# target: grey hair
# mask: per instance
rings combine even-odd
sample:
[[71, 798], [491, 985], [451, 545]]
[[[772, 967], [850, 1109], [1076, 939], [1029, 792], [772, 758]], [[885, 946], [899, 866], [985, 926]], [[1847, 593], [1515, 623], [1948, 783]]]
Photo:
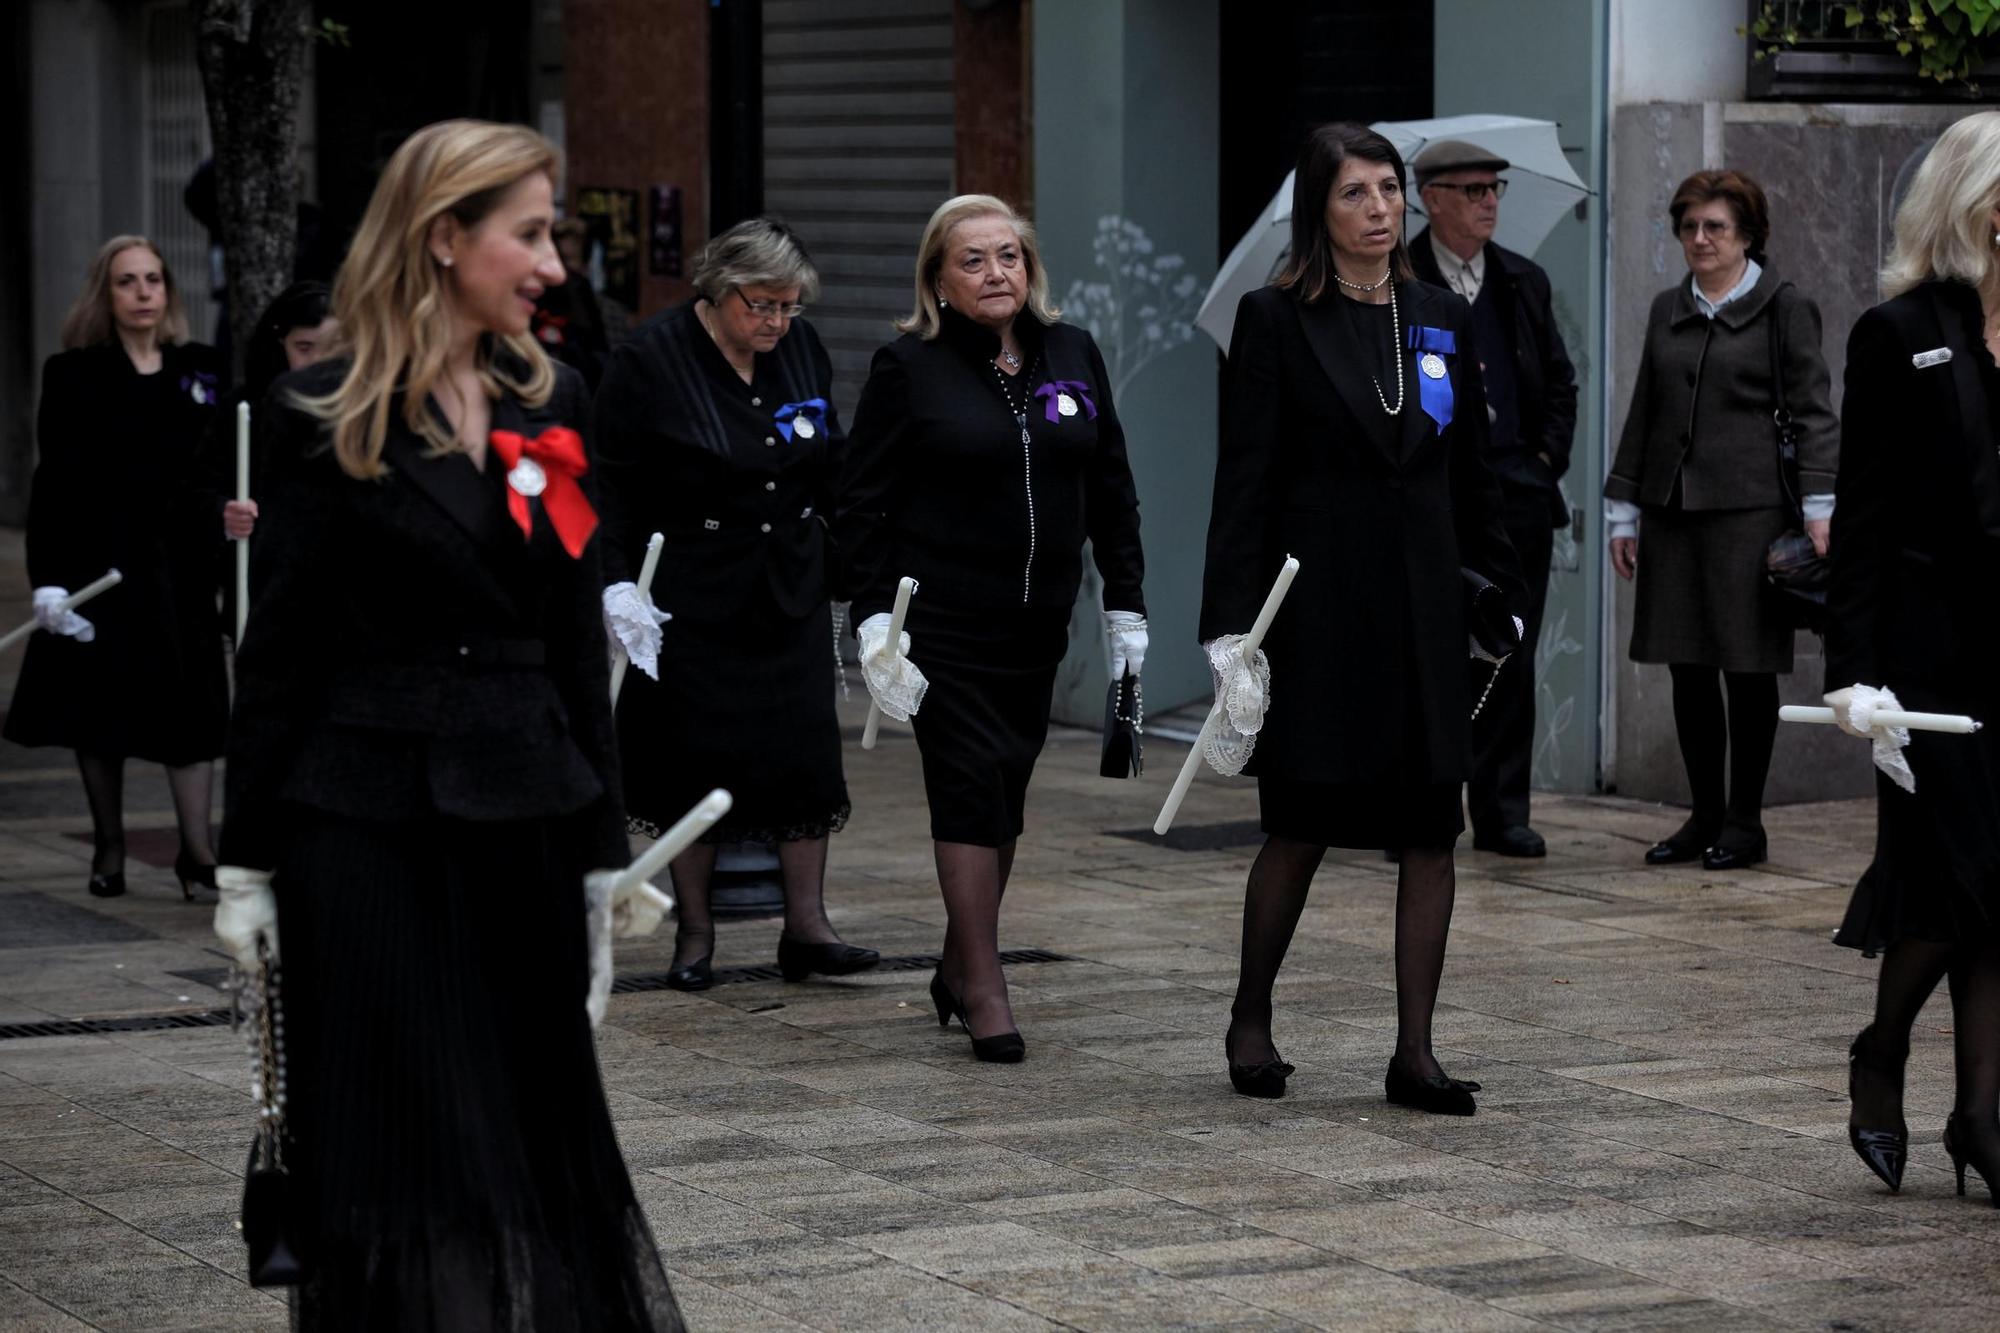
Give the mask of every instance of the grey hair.
[[1995, 239], [1992, 214], [2000, 204], [2000, 112], [1986, 111], [1963, 117], [1945, 130], [1918, 168], [1894, 219], [1892, 251], [1880, 277], [1884, 298], [1892, 298], [1924, 281], [1941, 279], [1964, 281], [1990, 296], [2000, 294], [2000, 242]]
[[811, 303], [819, 295], [819, 277], [803, 245], [788, 224], [767, 216], [741, 221], [710, 240], [695, 255], [691, 284], [697, 293], [712, 305], [721, 301], [731, 289], [754, 286], [782, 289], [797, 286], [801, 303]]

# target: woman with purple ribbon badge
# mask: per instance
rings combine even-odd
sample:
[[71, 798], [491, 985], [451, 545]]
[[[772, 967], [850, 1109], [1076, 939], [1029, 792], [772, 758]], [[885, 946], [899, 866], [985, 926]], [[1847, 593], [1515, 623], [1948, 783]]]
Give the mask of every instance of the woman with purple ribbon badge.
[[[845, 559], [865, 678], [885, 717], [911, 721], [922, 760], [938, 874], [950, 921], [931, 992], [941, 1026], [957, 1015], [981, 1060], [1018, 1062], [1026, 1047], [1014, 1024], [998, 953], [998, 913], [1024, 819], [1026, 788], [1046, 735], [1056, 670], [1065, 654], [1087, 539], [1102, 577], [1113, 677], [1139, 676], [1146, 645], [1137, 498], [1103, 360], [1087, 332], [1057, 320], [1031, 224], [998, 198], [967, 194], [941, 204], [925, 229], [917, 257], [914, 307], [900, 339], [878, 351], [858, 407], [836, 536]], [[890, 643], [891, 607], [904, 577], [918, 583], [900, 639]]]
[[[831, 362], [815, 331], [799, 315], [818, 289], [818, 277], [798, 237], [782, 223], [757, 217], [725, 230], [696, 256], [693, 301], [649, 322], [615, 350], [596, 399], [600, 473], [607, 528], [605, 619], [636, 667], [617, 705], [625, 794], [633, 828], [656, 838], [715, 786], [732, 792], [732, 811], [671, 864], [679, 911], [670, 987], [698, 991], [711, 985], [716, 936], [708, 896], [720, 845], [745, 842], [774, 844], [784, 887], [785, 921], [776, 960], [788, 981], [873, 968], [879, 954], [844, 942], [825, 913], [823, 890], [829, 839], [849, 818], [833, 680], [838, 669], [829, 589], [831, 497], [846, 441], [831, 400]], [[670, 619], [631, 581], [651, 533], [665, 536], [655, 586]]]
[[[1209, 654], [1226, 722], [1206, 756], [1219, 771], [1256, 776], [1265, 842], [1248, 876], [1239, 980], [1224, 1049], [1233, 1085], [1246, 1096], [1281, 1097], [1291, 1072], [1273, 1043], [1272, 988], [1326, 847], [1392, 848], [1400, 857], [1395, 955], [1399, 1033], [1385, 1082], [1390, 1101], [1432, 1112], [1473, 1114], [1476, 1085], [1448, 1078], [1432, 1050], [1431, 1030], [1454, 896], [1453, 846], [1463, 828], [1459, 797], [1469, 747], [1467, 572], [1511, 590], [1518, 580], [1497, 485], [1481, 460], [1488, 417], [1464, 299], [1414, 280], [1403, 244], [1403, 162], [1388, 140], [1358, 125], [1334, 124], [1313, 132], [1298, 159], [1290, 261], [1272, 285], [1243, 297], [1231, 346], [1199, 631]], [[1286, 556], [1299, 559], [1298, 577], [1252, 664], [1239, 648]]]

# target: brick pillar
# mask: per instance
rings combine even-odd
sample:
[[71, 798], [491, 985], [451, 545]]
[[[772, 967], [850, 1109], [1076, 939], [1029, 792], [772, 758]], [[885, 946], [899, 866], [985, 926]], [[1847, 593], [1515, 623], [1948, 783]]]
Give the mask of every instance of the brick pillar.
[[706, 0], [564, 0], [566, 197], [573, 208], [579, 188], [606, 187], [637, 191], [640, 238], [640, 303], [635, 315], [642, 318], [692, 295], [686, 280], [651, 274], [645, 251], [645, 230], [650, 224], [650, 192], [654, 185], [678, 186], [681, 192], [683, 274], [689, 271], [694, 253], [706, 239], [706, 160], [709, 137], [709, 5]]
[[956, 190], [960, 193], [990, 193], [1008, 201], [1032, 216], [1032, 129], [1027, 109], [1028, 69], [1024, 58], [1031, 12], [1030, 0], [999, 0], [983, 9], [954, 3], [953, 80], [956, 127]]

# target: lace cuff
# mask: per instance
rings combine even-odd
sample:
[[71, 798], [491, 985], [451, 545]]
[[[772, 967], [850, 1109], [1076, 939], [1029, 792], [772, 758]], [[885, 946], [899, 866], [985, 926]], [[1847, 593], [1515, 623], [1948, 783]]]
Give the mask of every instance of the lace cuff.
[[1217, 727], [1207, 733], [1202, 745], [1203, 758], [1219, 773], [1229, 777], [1240, 774], [1253, 754], [1256, 735], [1261, 731], [1270, 696], [1270, 667], [1266, 654], [1259, 648], [1252, 665], [1244, 663], [1241, 652], [1242, 635], [1233, 634], [1220, 637], [1204, 645], [1210, 664], [1217, 702], [1222, 714]]
[[1903, 750], [1910, 742], [1910, 734], [1907, 728], [1882, 728], [1874, 725], [1873, 716], [1878, 711], [1903, 711], [1902, 706], [1892, 691], [1858, 684], [1850, 688], [1849, 721], [1856, 729], [1869, 733], [1873, 746], [1872, 757], [1875, 766], [1906, 792], [1914, 794], [1916, 780]]
[[602, 597], [606, 631], [625, 651], [629, 660], [651, 679], [658, 680], [658, 656], [662, 643], [661, 626], [672, 618], [669, 614], [658, 609], [649, 594], [643, 593], [632, 582], [622, 582], [605, 588]]
[[859, 655], [864, 682], [873, 700], [884, 716], [897, 721], [906, 721], [919, 710], [929, 682], [908, 656], [910, 638], [907, 632], [901, 633], [897, 651], [891, 653], [888, 644], [888, 614], [878, 614], [870, 617], [858, 627]]

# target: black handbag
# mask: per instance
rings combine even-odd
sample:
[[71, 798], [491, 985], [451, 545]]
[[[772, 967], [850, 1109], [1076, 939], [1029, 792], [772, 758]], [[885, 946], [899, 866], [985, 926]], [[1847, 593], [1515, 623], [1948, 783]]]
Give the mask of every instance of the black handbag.
[[1771, 542], [1766, 553], [1766, 580], [1788, 625], [1823, 635], [1827, 617], [1826, 601], [1831, 572], [1828, 560], [1816, 552], [1806, 532], [1800, 476], [1798, 428], [1789, 410], [1784, 374], [1781, 298], [1787, 282], [1773, 296], [1771, 312], [1770, 351], [1775, 403], [1772, 416], [1775, 427], [1780, 488], [1793, 526]]
[[1143, 733], [1143, 703], [1138, 675], [1127, 672], [1121, 679], [1110, 684], [1107, 691], [1103, 744], [1100, 761], [1100, 776], [1121, 779], [1141, 774], [1143, 770], [1141, 737]]
[[1468, 634], [1468, 655], [1472, 660], [1490, 663], [1491, 669], [1471, 709], [1471, 718], [1476, 719], [1483, 709], [1507, 660], [1521, 649], [1521, 634], [1501, 589], [1475, 571], [1461, 566], [1464, 617]]
[[304, 1280], [305, 1269], [297, 1239], [299, 1228], [297, 1187], [284, 1162], [286, 1131], [284, 1116], [285, 1066], [280, 1041], [283, 1029], [278, 968], [259, 945], [262, 997], [257, 1009], [259, 1080], [261, 1095], [259, 1130], [249, 1152], [239, 1224], [248, 1252], [249, 1283], [255, 1287], [291, 1286]]

